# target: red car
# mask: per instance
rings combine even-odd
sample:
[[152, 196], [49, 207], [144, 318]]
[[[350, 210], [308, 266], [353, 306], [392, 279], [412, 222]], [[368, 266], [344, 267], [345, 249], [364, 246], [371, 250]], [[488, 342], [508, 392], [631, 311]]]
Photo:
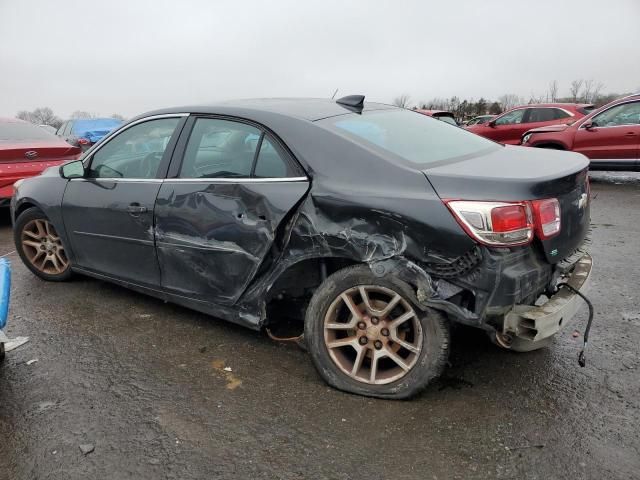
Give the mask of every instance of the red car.
[[8, 206], [13, 193], [13, 185], [17, 180], [38, 175], [47, 167], [59, 165], [65, 162], [79, 158], [81, 154], [81, 149], [70, 145], [59, 138], [36, 125], [17, 119], [0, 118], [0, 206]]
[[436, 110], [416, 109], [415, 111], [422, 114], [429, 116], [453, 125], [457, 126], [458, 124], [453, 113], [449, 112], [450, 111]]
[[526, 132], [522, 138], [522, 145], [529, 146], [565, 150], [569, 150], [583, 154], [591, 160], [590, 168], [596, 170], [640, 170], [640, 92], [614, 101], [594, 111], [585, 117], [570, 125], [559, 125], [533, 129]]
[[589, 113], [594, 107], [589, 104], [570, 104], [551, 103], [547, 104], [533, 104], [515, 107], [503, 113], [492, 120], [484, 124], [468, 126], [467, 130], [500, 143], [518, 145], [524, 133], [530, 129], [544, 126], [571, 123]]

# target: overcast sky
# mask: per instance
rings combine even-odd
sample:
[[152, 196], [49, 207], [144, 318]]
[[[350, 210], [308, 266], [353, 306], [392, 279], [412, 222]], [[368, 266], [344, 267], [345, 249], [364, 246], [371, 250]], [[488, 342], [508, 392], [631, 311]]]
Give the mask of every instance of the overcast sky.
[[452, 96], [495, 99], [503, 93], [543, 94], [551, 80], [558, 80], [561, 95], [567, 94], [571, 79], [590, 78], [605, 85], [605, 91], [624, 92], [640, 89], [640, 0], [547, 0], [525, 1], [495, 0], [417, 0], [413, 1], [255, 0], [109, 0], [105, 1], [67, 0], [0, 0], [0, 116], [13, 116], [19, 110], [49, 105], [62, 118], [78, 109], [104, 115], [118, 113], [129, 116], [156, 108], [239, 98], [286, 96], [330, 97], [337, 87], [340, 95], [365, 94], [368, 99], [390, 103], [398, 94], [409, 93], [412, 102]]

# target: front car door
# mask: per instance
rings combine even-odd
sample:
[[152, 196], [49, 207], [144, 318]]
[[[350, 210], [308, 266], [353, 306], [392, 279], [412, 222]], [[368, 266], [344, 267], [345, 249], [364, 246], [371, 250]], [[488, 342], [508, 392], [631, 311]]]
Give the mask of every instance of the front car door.
[[160, 276], [154, 243], [153, 212], [155, 201], [180, 129], [187, 116], [169, 115], [141, 120], [126, 127], [97, 148], [85, 162], [85, 178], [71, 179], [65, 191], [62, 204], [63, 220], [70, 239], [76, 267], [143, 286], [160, 286]]
[[173, 158], [168, 177], [163, 183], [158, 196], [155, 213], [157, 253], [160, 265], [163, 288], [170, 293], [220, 305], [233, 305], [253, 278], [274, 244], [277, 229], [285, 217], [307, 192], [309, 183], [301, 168], [280, 142], [257, 125], [231, 118], [192, 117], [186, 125]]
[[490, 127], [488, 123], [485, 127], [487, 133], [482, 135], [497, 142], [505, 144], [519, 144], [521, 136], [527, 128], [523, 123], [526, 108], [519, 108], [506, 113], [495, 119]]
[[592, 165], [602, 168], [616, 168], [635, 167], [638, 159], [638, 151], [640, 140], [640, 101], [635, 100], [613, 106], [582, 123], [576, 132], [573, 148], [574, 151], [584, 154], [592, 160]]

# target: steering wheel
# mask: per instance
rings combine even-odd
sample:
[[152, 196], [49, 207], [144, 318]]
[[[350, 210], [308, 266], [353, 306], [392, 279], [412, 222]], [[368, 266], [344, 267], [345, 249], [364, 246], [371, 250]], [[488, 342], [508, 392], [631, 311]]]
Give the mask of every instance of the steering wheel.
[[155, 177], [160, 163], [162, 158], [163, 154], [162, 152], [152, 152], [143, 158], [140, 164], [140, 174], [141, 178], [153, 178]]

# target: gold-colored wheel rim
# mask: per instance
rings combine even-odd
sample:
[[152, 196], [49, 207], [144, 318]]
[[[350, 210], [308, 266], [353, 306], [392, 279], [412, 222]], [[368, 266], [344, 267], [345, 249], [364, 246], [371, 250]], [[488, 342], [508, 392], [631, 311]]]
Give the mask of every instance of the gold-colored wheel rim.
[[385, 287], [370, 285], [360, 285], [344, 291], [333, 301], [324, 318], [324, 337], [325, 345], [332, 360], [341, 371], [353, 379], [368, 384], [386, 384], [401, 379], [415, 366], [423, 347], [422, 327], [417, 314], [409, 303], [398, 293]]
[[51, 223], [44, 219], [35, 219], [27, 223], [24, 227], [21, 234], [21, 241], [24, 253], [29, 262], [38, 270], [44, 273], [52, 275], [64, 273], [68, 267], [68, 260], [60, 238]]

